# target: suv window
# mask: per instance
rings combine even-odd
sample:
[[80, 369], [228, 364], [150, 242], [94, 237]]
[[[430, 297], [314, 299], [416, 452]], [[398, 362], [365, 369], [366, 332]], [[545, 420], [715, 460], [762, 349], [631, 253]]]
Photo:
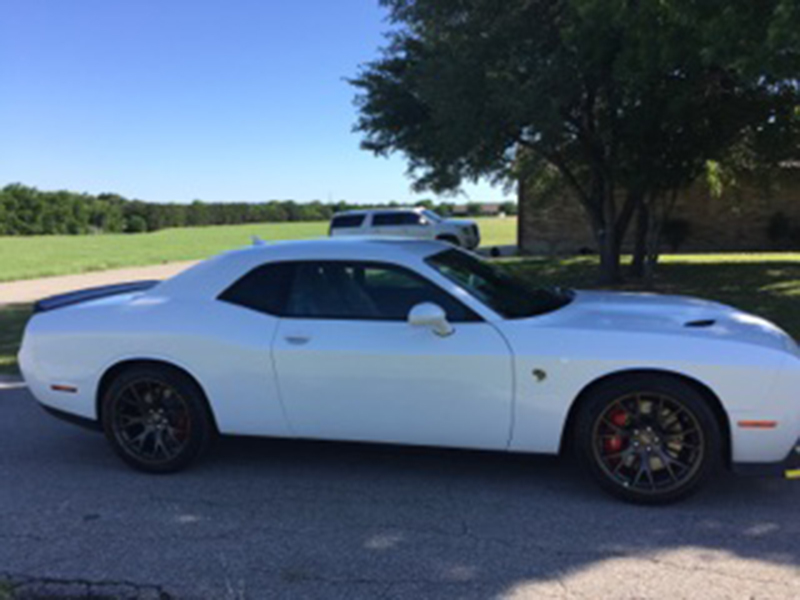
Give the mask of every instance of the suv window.
[[391, 226], [414, 225], [420, 224], [422, 219], [418, 213], [414, 212], [387, 212], [383, 213], [374, 213], [372, 222], [373, 226]]
[[220, 300], [271, 315], [278, 316], [283, 314], [293, 275], [293, 266], [289, 263], [271, 263], [256, 268], [246, 274], [229, 287], [219, 296]]
[[350, 228], [357, 228], [361, 226], [366, 215], [360, 214], [356, 215], [342, 215], [333, 217], [331, 224], [331, 229]]
[[331, 261], [327, 262], [294, 262], [295, 272], [285, 312], [286, 316], [300, 318], [405, 321], [412, 306], [422, 302], [434, 302], [442, 307], [452, 322], [481, 321], [480, 317], [442, 289], [418, 275], [404, 268], [380, 263], [359, 263]]

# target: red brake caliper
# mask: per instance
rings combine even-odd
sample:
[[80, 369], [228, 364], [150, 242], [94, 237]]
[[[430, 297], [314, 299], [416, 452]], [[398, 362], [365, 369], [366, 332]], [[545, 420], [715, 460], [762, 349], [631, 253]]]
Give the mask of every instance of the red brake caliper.
[[[619, 435], [614, 435], [605, 438], [604, 445], [604, 449], [606, 453], [611, 454], [621, 452], [623, 445], [623, 438]], [[609, 421], [618, 427], [623, 428], [628, 424], [628, 415], [626, 411], [622, 409], [618, 409], [609, 415]]]

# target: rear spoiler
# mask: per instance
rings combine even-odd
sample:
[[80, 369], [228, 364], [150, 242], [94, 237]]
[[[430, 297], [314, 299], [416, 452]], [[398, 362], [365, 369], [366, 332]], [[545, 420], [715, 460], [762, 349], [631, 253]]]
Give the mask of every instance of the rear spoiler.
[[159, 280], [146, 280], [95, 287], [52, 296], [39, 300], [34, 304], [33, 311], [35, 313], [45, 312], [89, 301], [116, 295], [131, 293], [149, 290], [159, 283]]

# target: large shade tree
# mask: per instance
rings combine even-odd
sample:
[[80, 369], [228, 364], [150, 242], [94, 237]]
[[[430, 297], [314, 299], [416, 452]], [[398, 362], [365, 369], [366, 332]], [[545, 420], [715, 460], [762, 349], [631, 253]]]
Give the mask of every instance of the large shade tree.
[[363, 135], [363, 147], [378, 154], [405, 153], [416, 189], [456, 191], [465, 180], [527, 178], [556, 173], [582, 205], [600, 251], [602, 278], [609, 283], [620, 279], [620, 245], [637, 210], [645, 232], [653, 237], [652, 214], [679, 190], [701, 175], [711, 160], [721, 160], [748, 135], [762, 138], [772, 130], [784, 132], [797, 117], [799, 63], [800, 9], [793, 0], [409, 0], [381, 0], [389, 10], [392, 27], [380, 58], [364, 66], [352, 83], [357, 87], [360, 116], [356, 127]]

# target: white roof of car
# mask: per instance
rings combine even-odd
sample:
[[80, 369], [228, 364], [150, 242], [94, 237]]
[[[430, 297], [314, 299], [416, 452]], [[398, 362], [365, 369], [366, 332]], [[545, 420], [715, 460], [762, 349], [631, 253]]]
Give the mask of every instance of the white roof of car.
[[366, 237], [335, 237], [305, 240], [265, 243], [227, 252], [200, 263], [157, 286], [153, 291], [160, 295], [178, 295], [185, 291], [192, 293], [218, 293], [244, 274], [264, 263], [279, 261], [314, 260], [338, 260], [377, 261], [412, 266], [426, 257], [452, 247], [441, 242], [392, 238]]
[[425, 207], [388, 207], [384, 208], [356, 209], [334, 213], [333, 217], [352, 215], [364, 215], [379, 212], [383, 213], [420, 212], [424, 211]]

